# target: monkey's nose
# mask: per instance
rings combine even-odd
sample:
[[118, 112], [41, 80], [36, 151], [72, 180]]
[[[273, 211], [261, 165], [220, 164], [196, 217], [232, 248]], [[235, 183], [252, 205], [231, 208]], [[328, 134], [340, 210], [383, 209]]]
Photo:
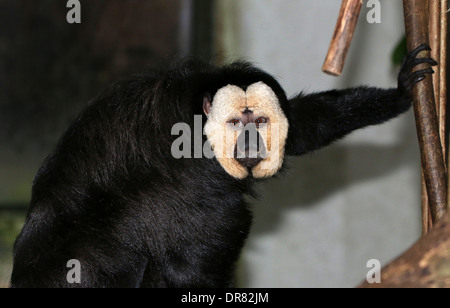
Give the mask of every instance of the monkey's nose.
[[246, 130], [238, 137], [237, 142], [235, 149], [235, 158], [238, 162], [238, 163], [247, 168], [252, 168], [259, 164], [264, 158], [265, 150], [264, 144], [262, 139], [256, 129], [253, 132]]
[[262, 159], [258, 157], [259, 158], [254, 158], [246, 157], [244, 158], [237, 158], [235, 159], [239, 162], [238, 163], [247, 168], [252, 168], [259, 164], [260, 163]]

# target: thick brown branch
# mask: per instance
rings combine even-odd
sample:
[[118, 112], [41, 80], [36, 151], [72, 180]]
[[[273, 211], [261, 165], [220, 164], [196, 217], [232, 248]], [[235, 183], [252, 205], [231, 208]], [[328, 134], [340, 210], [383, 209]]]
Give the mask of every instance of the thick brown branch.
[[[447, 193], [446, 174], [439, 132], [432, 80], [431, 76], [427, 76], [424, 80], [416, 84], [413, 89], [414, 108], [416, 119], [418, 137], [424, 176], [430, 209], [431, 214], [434, 222], [436, 222], [446, 213]], [[408, 49], [411, 50], [422, 44], [429, 44], [428, 36], [427, 7], [427, 1], [419, 0], [403, 0], [404, 7], [405, 21]]]
[[447, 215], [426, 235], [401, 256], [392, 262], [381, 271], [381, 284], [371, 284], [365, 282], [359, 287], [368, 288], [428, 288], [433, 287], [446, 288], [450, 287], [450, 216]]
[[439, 117], [440, 132], [441, 140], [443, 144], [443, 151], [446, 167], [448, 163], [447, 156], [448, 147], [446, 137], [446, 123], [447, 88], [447, 49], [448, 38], [447, 40], [448, 30], [448, 0], [441, 0], [441, 5], [440, 7], [441, 11], [439, 15], [440, 19], [440, 45], [439, 68], [440, 68], [439, 73]]

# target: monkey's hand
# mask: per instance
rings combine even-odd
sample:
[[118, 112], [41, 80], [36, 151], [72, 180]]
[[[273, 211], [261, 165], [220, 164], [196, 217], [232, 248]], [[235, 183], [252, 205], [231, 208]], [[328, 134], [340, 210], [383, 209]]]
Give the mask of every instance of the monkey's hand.
[[[426, 74], [433, 74], [434, 72], [431, 66], [435, 66], [439, 64], [432, 58], [417, 58], [418, 54], [423, 51], [430, 51], [431, 49], [428, 45], [423, 44], [418, 47], [406, 55], [406, 57], [404, 58], [402, 66], [398, 76], [398, 91], [401, 96], [410, 100], [411, 98], [411, 91], [414, 85], [419, 82], [426, 78]], [[416, 70], [413, 69], [422, 64], [427, 64], [431, 65], [427, 68]]]

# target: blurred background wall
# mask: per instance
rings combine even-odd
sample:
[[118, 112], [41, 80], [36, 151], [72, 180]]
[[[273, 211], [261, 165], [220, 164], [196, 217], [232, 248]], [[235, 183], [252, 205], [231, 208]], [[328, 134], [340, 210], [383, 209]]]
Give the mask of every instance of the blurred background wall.
[[[214, 57], [219, 63], [246, 58], [276, 76], [290, 96], [302, 91], [308, 92], [364, 84], [382, 87], [396, 86], [396, 70], [392, 64], [391, 54], [404, 33], [401, 1], [381, 0], [381, 24], [369, 24], [365, 18], [369, 9], [364, 6], [342, 78], [330, 77], [322, 73], [321, 69], [335, 25], [341, 1], [335, 0], [107, 0], [81, 1], [82, 13], [81, 24], [67, 24], [65, 1], [43, 0], [0, 0], [0, 286], [7, 286], [11, 268], [11, 248], [24, 220], [33, 178], [42, 161], [55, 145], [60, 135], [88, 101], [111, 82], [147, 68], [160, 67], [174, 57], [191, 54], [207, 59]], [[282, 179], [269, 181], [258, 188], [262, 199], [253, 202], [255, 222], [237, 271], [238, 285], [245, 287], [351, 287], [357, 285], [367, 274], [366, 262], [370, 259], [379, 259], [383, 265], [411, 245], [420, 236], [420, 172], [413, 117], [410, 112], [384, 125], [364, 129], [314, 154], [288, 160], [291, 169]]]

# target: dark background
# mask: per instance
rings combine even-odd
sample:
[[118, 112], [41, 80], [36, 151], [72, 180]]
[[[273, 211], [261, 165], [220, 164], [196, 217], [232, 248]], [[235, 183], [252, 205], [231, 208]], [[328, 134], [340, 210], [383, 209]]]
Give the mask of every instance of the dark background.
[[97, 0], [81, 1], [81, 24], [69, 24], [66, 19], [67, 12], [71, 9], [66, 7], [67, 1], [45, 0], [0, 0], [0, 167], [1, 178], [0, 185], [0, 286], [7, 286], [11, 268], [11, 247], [23, 223], [30, 196], [33, 177], [44, 158], [48, 155], [70, 123], [94, 96], [112, 82], [143, 70], [162, 66], [175, 57], [192, 55], [208, 59], [212, 53], [212, 22], [214, 1], [208, 0]]

